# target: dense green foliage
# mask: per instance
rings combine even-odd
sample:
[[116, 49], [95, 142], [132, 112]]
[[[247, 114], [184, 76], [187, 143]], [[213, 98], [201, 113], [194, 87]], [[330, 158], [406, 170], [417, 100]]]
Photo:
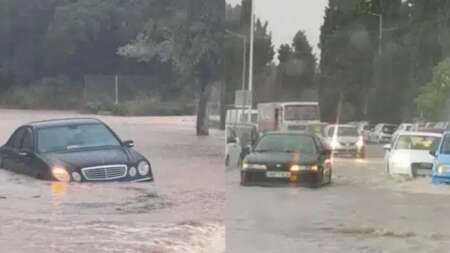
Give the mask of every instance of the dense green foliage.
[[[423, 0], [364, 0], [346, 1], [330, 0], [326, 10], [324, 23], [322, 29], [320, 46], [322, 51], [320, 66], [320, 76], [317, 80], [320, 88], [323, 116], [328, 120], [334, 120], [340, 92], [346, 102], [343, 108], [343, 118], [348, 119], [368, 119], [374, 121], [388, 121], [397, 122], [403, 120], [412, 120], [417, 114], [415, 99], [422, 91], [429, 91], [421, 88], [432, 79], [432, 68], [449, 55], [450, 37], [450, 1], [444, 0], [431, 1]], [[382, 41], [379, 45], [379, 18], [372, 14], [381, 14], [383, 18]], [[425, 101], [423, 95], [418, 106], [423, 107]], [[418, 111], [425, 112], [431, 108], [423, 108]], [[423, 116], [434, 116], [424, 112]], [[381, 53], [377, 50], [381, 46]]]

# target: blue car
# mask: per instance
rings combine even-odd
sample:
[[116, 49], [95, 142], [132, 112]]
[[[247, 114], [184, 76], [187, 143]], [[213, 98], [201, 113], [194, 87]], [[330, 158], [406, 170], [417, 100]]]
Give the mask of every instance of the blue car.
[[445, 132], [438, 146], [433, 150], [429, 152], [435, 157], [433, 162], [432, 177], [432, 184], [450, 183], [450, 132]]

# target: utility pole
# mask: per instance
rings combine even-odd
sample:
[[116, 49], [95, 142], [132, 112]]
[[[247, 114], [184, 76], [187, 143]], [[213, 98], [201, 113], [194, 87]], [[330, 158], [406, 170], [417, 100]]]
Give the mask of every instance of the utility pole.
[[247, 49], [247, 39], [244, 35], [243, 40], [243, 62], [242, 79], [242, 90], [245, 90], [246, 76], [246, 67], [247, 63], [246, 59]]
[[251, 11], [250, 32], [250, 45], [249, 66], [249, 79], [248, 88], [251, 99], [250, 98], [251, 101], [248, 112], [248, 122], [251, 123], [251, 113], [253, 106], [254, 95], [253, 88], [253, 71], [254, 51], [254, 28], [255, 14], [254, 16], [255, 11], [254, 0], [251, 0]]
[[379, 45], [378, 52], [380, 56], [382, 54], [382, 50], [383, 34], [383, 16], [382, 14], [370, 13], [369, 14], [373, 16], [377, 16], [379, 20]]

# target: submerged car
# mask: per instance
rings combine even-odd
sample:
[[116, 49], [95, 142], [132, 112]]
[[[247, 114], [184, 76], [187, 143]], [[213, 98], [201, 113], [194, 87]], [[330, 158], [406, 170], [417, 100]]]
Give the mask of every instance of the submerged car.
[[388, 143], [385, 147], [386, 152], [385, 157], [385, 170], [388, 174], [395, 175], [405, 175], [410, 177], [423, 176], [431, 176], [433, 164], [433, 157], [430, 153], [440, 141], [442, 135], [437, 133], [415, 132], [404, 132], [398, 134], [394, 140], [392, 145]]
[[332, 175], [331, 151], [324, 141], [314, 134], [295, 132], [272, 132], [264, 135], [260, 138], [254, 149], [245, 158], [241, 170], [241, 185], [253, 185], [282, 184], [303, 185], [315, 187], [331, 183]]
[[357, 127], [350, 125], [329, 125], [325, 130], [326, 136], [326, 140], [331, 148], [334, 155], [349, 155], [360, 158], [365, 158], [366, 148], [363, 138], [358, 132]]
[[0, 167], [8, 170], [46, 180], [69, 182], [92, 182], [123, 181], [148, 182], [153, 181], [152, 169], [148, 160], [142, 155], [133, 149], [134, 141], [122, 141], [113, 130], [104, 123], [96, 119], [67, 119], [43, 121], [30, 123], [20, 127], [16, 130], [5, 145], [0, 148]]
[[429, 153], [434, 156], [432, 173], [432, 182], [435, 184], [446, 183], [450, 183], [450, 132], [445, 132], [441, 140], [437, 146]]

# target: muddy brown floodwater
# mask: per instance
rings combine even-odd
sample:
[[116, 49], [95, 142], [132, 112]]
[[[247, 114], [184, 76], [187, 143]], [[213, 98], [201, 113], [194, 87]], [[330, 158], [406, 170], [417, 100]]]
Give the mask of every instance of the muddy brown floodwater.
[[[223, 133], [213, 131], [209, 137], [195, 137], [194, 117], [130, 117], [94, 116], [109, 124], [119, 135], [122, 139], [131, 139], [135, 141], [137, 149], [151, 161], [155, 178], [155, 183], [66, 184], [47, 182], [0, 170], [0, 232], [1, 252], [134, 252], [225, 252], [224, 210], [225, 200], [223, 157]], [[91, 117], [71, 112], [0, 110], [0, 146], [4, 143], [17, 126], [31, 121], [72, 117]]]

